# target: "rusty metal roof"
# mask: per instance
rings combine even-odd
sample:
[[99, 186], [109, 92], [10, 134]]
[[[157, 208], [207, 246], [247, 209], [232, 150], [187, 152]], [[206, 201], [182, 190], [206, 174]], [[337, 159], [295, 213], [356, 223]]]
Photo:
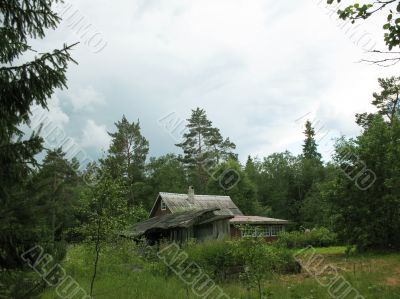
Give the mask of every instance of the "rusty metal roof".
[[150, 215], [152, 215], [158, 201], [162, 199], [172, 213], [176, 213], [181, 211], [190, 210], [197, 210], [215, 208], [220, 210], [215, 212], [220, 215], [243, 215], [239, 208], [237, 207], [229, 196], [209, 195], [194, 195], [194, 200], [190, 202], [188, 198], [188, 194], [169, 193], [165, 192], [160, 192], [151, 212], [150, 211]]
[[289, 224], [290, 222], [286, 220], [266, 217], [256, 216], [252, 216], [236, 215], [234, 218], [230, 219], [230, 223], [233, 224]]

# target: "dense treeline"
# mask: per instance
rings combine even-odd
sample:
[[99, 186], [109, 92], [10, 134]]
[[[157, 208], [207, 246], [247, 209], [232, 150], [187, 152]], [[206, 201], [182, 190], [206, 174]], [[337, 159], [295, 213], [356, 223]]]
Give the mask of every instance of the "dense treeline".
[[[267, 216], [291, 220], [295, 229], [310, 229], [318, 227], [326, 227], [339, 233], [343, 242], [357, 245], [361, 248], [398, 248], [397, 232], [399, 228], [399, 211], [398, 186], [395, 182], [399, 171], [396, 155], [399, 150], [398, 105], [391, 97], [393, 90], [399, 89], [399, 78], [381, 79], [382, 92], [375, 95], [373, 103], [379, 110], [374, 114], [359, 114], [356, 118], [363, 130], [361, 135], [354, 139], [338, 138], [331, 162], [324, 163], [317, 148], [314, 129], [310, 121], [305, 122], [302, 154], [296, 156], [287, 151], [273, 154], [263, 158], [249, 156], [242, 166], [234, 150], [236, 145], [227, 138], [223, 138], [219, 130], [213, 127], [204, 110], [196, 107], [188, 120], [187, 131], [178, 147], [184, 147], [183, 155], [171, 153], [158, 157], [148, 157], [149, 143], [142, 134], [139, 122], [129, 122], [124, 115], [115, 125], [115, 129], [109, 133], [112, 138], [108, 153], [96, 163], [88, 165], [87, 169], [80, 173], [77, 160], [68, 161], [61, 149], [49, 150], [39, 167], [32, 169], [23, 191], [30, 194], [32, 209], [36, 211], [36, 215], [43, 215], [40, 224], [49, 243], [60, 241], [75, 242], [95, 238], [96, 222], [99, 217], [111, 224], [109, 228], [104, 224], [103, 229], [111, 232], [128, 224], [146, 217], [159, 191], [185, 193], [189, 185], [194, 185], [198, 194], [228, 194], [245, 214]], [[227, 178], [234, 181], [227, 185], [223, 181]]]

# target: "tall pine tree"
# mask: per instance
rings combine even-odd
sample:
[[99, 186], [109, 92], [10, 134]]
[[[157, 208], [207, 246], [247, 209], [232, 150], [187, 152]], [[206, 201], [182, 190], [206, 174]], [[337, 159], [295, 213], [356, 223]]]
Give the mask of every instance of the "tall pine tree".
[[123, 114], [122, 119], [115, 124], [117, 130], [113, 133], [109, 133], [112, 139], [107, 158], [104, 161], [108, 166], [115, 178], [122, 177], [126, 183], [127, 193], [127, 200], [130, 205], [136, 204], [134, 197], [134, 186], [135, 184], [144, 180], [144, 171], [146, 158], [149, 150], [149, 144], [146, 138], [141, 134], [140, 121], [130, 123]]
[[189, 171], [190, 180], [197, 191], [204, 192], [208, 177], [212, 175], [215, 168], [219, 163], [229, 160], [231, 158], [238, 158], [232, 151], [237, 147], [228, 138], [224, 139], [221, 135], [219, 129], [212, 126], [212, 122], [208, 119], [205, 110], [197, 108], [193, 111], [186, 126], [187, 130], [183, 136], [183, 142], [175, 145], [179, 147], [183, 150], [183, 156], [181, 160], [185, 165]]

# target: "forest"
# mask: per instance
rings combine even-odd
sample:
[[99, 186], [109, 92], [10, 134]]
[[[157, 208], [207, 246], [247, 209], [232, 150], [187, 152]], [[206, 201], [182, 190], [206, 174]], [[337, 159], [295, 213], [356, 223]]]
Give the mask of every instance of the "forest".
[[[384, 264], [399, 263], [400, 233], [400, 77], [378, 78], [379, 88], [368, 98], [373, 112], [360, 111], [353, 117], [361, 132], [357, 137], [337, 137], [329, 159], [325, 161], [319, 151], [315, 122], [303, 118], [303, 144], [299, 156], [287, 151], [258, 156], [239, 157], [235, 142], [214, 125], [201, 105], [191, 110], [175, 152], [155, 157], [149, 157], [150, 143], [144, 134], [140, 119], [132, 120], [122, 114], [108, 133], [111, 139], [110, 148], [96, 161], [86, 164], [67, 154], [65, 147], [45, 148], [46, 139], [51, 137], [41, 125], [28, 136], [22, 126], [30, 126], [33, 117], [32, 108], [35, 104], [46, 109], [48, 99], [56, 89], [67, 88], [67, 67], [75, 62], [72, 53], [73, 45], [67, 45], [48, 53], [37, 54], [33, 60], [20, 64], [22, 55], [32, 50], [30, 40], [44, 38], [47, 30], [56, 28], [60, 19], [52, 10], [51, 1], [16, 1], [0, 1], [0, 89], [0, 298], [31, 298], [45, 294], [43, 298], [57, 298], [49, 289], [49, 278], [38, 276], [35, 248], [52, 260], [40, 260], [41, 270], [55, 263], [61, 263], [72, 277], [81, 277], [87, 293], [94, 298], [113, 298], [107, 291], [120, 282], [111, 279], [127, 271], [127, 284], [134, 285], [135, 278], [143, 281], [143, 294], [135, 288], [120, 294], [121, 298], [179, 298], [192, 298], [188, 288], [174, 277], [152, 252], [142, 258], [134, 253], [142, 250], [138, 244], [121, 238], [118, 233], [128, 226], [147, 218], [159, 192], [187, 193], [188, 186], [193, 186], [196, 194], [229, 195], [244, 214], [286, 219], [291, 222], [290, 230], [282, 235], [276, 245], [269, 245], [261, 240], [241, 240], [224, 243], [188, 244], [182, 246], [205, 271], [237, 298], [298, 298], [325, 298], [325, 292], [309, 281], [299, 284], [295, 292], [288, 289], [282, 281], [276, 284], [269, 274], [299, 273], [298, 265], [293, 258], [293, 248], [306, 246], [329, 247], [327, 256], [333, 264], [345, 256], [349, 274], [353, 271], [352, 283], [369, 294], [368, 298], [378, 298], [380, 293], [389, 298], [399, 298], [399, 272], [394, 273], [396, 290], [367, 287], [377, 277], [357, 268], [366, 255], [375, 261], [383, 258]], [[392, 12], [383, 28], [389, 31], [384, 39], [390, 50], [399, 46], [399, 18], [393, 21]], [[362, 6], [356, 4], [341, 12], [341, 18], [366, 19], [372, 14], [373, 4]], [[238, 265], [247, 270], [236, 277], [245, 285], [242, 289], [225, 277], [231, 272], [219, 272], [226, 267], [230, 269]], [[139, 268], [118, 270], [111, 267], [121, 263], [135, 265]], [[300, 240], [305, 234], [314, 232], [315, 241]], [[386, 5], [399, 4], [394, 1], [377, 1]], [[173, 287], [177, 293], [165, 286], [166, 278]]]

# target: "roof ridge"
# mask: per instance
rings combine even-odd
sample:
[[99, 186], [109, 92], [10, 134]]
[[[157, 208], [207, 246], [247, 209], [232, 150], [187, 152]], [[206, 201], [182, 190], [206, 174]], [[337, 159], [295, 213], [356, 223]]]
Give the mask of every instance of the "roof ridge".
[[[228, 195], [220, 195], [204, 194], [194, 194], [194, 196], [201, 197], [221, 197], [230, 198], [230, 196]], [[163, 192], [159, 192], [159, 194], [177, 195], [180, 196], [188, 196], [188, 194], [182, 193]]]

